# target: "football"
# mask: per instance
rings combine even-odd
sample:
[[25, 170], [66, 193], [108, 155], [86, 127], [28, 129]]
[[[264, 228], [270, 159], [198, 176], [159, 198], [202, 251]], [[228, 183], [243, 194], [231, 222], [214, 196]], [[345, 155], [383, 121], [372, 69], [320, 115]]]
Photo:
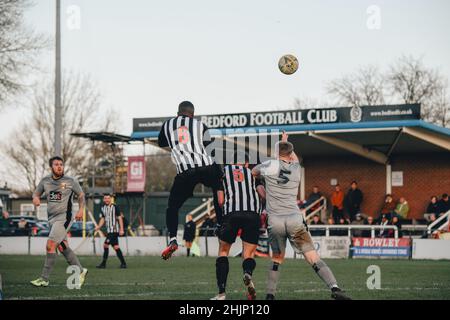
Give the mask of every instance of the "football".
[[283, 55], [279, 60], [278, 64], [279, 70], [283, 73], [287, 75], [290, 75], [296, 72], [299, 66], [299, 64], [298, 59], [294, 56], [290, 54], [286, 54], [288, 55]]

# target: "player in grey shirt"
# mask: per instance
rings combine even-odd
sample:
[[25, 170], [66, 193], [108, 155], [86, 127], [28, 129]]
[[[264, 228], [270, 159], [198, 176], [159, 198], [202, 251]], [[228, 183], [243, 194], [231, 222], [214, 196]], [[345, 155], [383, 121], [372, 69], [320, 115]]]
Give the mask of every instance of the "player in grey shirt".
[[84, 194], [77, 180], [71, 177], [64, 176], [64, 165], [62, 157], [54, 157], [49, 160], [49, 165], [51, 169], [52, 173], [42, 179], [33, 195], [33, 204], [39, 208], [41, 195], [45, 193], [47, 200], [47, 208], [50, 231], [46, 247], [47, 254], [41, 277], [35, 280], [31, 281], [31, 284], [38, 287], [46, 287], [49, 283], [49, 277], [56, 261], [56, 248], [62, 253], [70, 265], [78, 266], [80, 271], [79, 282], [80, 287], [84, 283], [88, 270], [83, 268], [74, 252], [69, 248], [67, 240], [67, 233], [72, 223], [72, 202], [74, 193], [78, 196], [79, 210], [75, 216], [75, 220], [82, 220], [85, 201]]
[[268, 224], [269, 240], [272, 251], [272, 262], [269, 271], [267, 294], [266, 299], [273, 301], [279, 276], [278, 270], [284, 260], [287, 238], [297, 253], [302, 253], [307, 261], [318, 275], [332, 291], [332, 298], [340, 300], [350, 300], [338, 286], [335, 278], [329, 267], [320, 258], [315, 248], [304, 218], [297, 205], [297, 198], [301, 175], [299, 160], [293, 149], [293, 145], [288, 140], [288, 135], [283, 131], [282, 141], [276, 145], [277, 159], [267, 161], [253, 168], [252, 172], [255, 177], [261, 177], [265, 179], [266, 199], [266, 210], [268, 214]]

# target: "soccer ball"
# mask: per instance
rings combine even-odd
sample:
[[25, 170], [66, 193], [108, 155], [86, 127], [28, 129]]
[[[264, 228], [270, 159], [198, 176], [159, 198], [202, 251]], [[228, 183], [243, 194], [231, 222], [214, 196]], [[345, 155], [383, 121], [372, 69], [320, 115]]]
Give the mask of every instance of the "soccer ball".
[[283, 73], [287, 75], [290, 75], [296, 72], [298, 68], [299, 64], [298, 60], [295, 56], [288, 54], [281, 57], [278, 63], [279, 70]]

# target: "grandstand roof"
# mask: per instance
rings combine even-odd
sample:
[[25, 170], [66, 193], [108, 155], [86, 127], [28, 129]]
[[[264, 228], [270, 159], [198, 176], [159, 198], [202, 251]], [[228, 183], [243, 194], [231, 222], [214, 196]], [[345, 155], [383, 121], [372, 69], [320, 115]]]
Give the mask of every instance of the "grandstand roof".
[[[325, 123], [318, 124], [314, 123], [262, 126], [231, 128], [219, 128], [211, 130], [211, 136], [221, 136], [234, 137], [258, 135], [278, 135], [282, 129], [289, 133], [290, 140], [298, 151], [303, 157], [314, 156], [358, 154], [380, 163], [386, 163], [391, 155], [417, 153], [450, 152], [450, 129], [431, 124], [419, 119], [420, 115], [420, 105], [418, 111], [414, 110], [415, 116], [397, 116], [396, 120], [370, 121], [373, 117], [367, 117], [359, 122], [352, 122], [344, 116], [340, 115], [345, 122]], [[158, 138], [159, 130], [156, 125], [148, 131], [135, 130], [131, 136], [132, 139], [146, 139], [153, 142]], [[164, 118], [157, 118], [156, 122], [144, 126], [161, 123]], [[404, 106], [410, 108], [410, 104]], [[397, 111], [399, 106], [395, 106]]]

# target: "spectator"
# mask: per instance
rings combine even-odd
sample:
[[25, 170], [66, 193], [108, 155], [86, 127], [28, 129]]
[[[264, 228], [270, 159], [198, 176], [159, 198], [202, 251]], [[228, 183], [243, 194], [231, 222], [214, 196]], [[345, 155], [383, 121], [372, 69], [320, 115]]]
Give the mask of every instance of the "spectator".
[[[392, 218], [391, 223], [389, 224], [397, 226], [398, 230], [398, 237], [401, 238], [402, 236], [402, 229], [401, 231], [402, 226], [401, 222], [398, 216], [396, 215], [395, 214]], [[394, 237], [395, 236], [395, 232], [392, 228], [389, 233], [390, 237]]]
[[[365, 225], [370, 225], [368, 226], [375, 225], [375, 223], [374, 218], [372, 216], [368, 216], [366, 220], [364, 222]], [[371, 230], [369, 229], [365, 230], [363, 230], [362, 237], [371, 237]]]
[[442, 196], [441, 200], [439, 200], [438, 205], [438, 214], [439, 216], [443, 214], [444, 214], [450, 210], [450, 203], [448, 194], [444, 193]]
[[437, 219], [437, 215], [435, 213], [431, 213], [429, 217], [429, 221], [427, 225], [429, 225], [436, 221]]
[[352, 181], [351, 186], [351, 187], [347, 193], [345, 200], [346, 206], [346, 207], [350, 220], [353, 221], [356, 215], [356, 214], [360, 212], [360, 207], [363, 200], [363, 194], [361, 190], [359, 189], [356, 181]]
[[399, 202], [396, 207], [394, 211], [395, 213], [398, 217], [399, 218], [403, 220], [407, 219], [407, 218], [409, 211], [409, 205], [405, 198], [404, 197], [400, 197]]
[[[347, 236], [348, 234], [348, 230], [346, 229], [338, 229], [336, 233], [336, 235], [341, 236]], [[345, 219], [343, 218], [344, 217], [340, 218], [338, 225], [349, 225], [349, 222]]]
[[213, 236], [214, 234], [215, 223], [214, 223], [213, 219], [211, 219], [209, 214], [207, 214], [205, 219], [201, 227], [202, 231], [200, 235], [205, 236]]
[[[335, 236], [339, 234], [339, 230], [330, 228], [329, 231], [329, 235], [331, 236]], [[330, 216], [327, 220], [327, 225], [335, 225], [335, 220], [331, 217]]]
[[25, 218], [21, 218], [18, 223], [18, 228], [21, 229], [25, 229], [27, 228], [27, 224], [28, 224]]
[[428, 205], [426, 213], [432, 214], [433, 213], [435, 214], [435, 218], [438, 214], [439, 216], [439, 207], [438, 200], [437, 196], [432, 196]]
[[389, 193], [385, 197], [385, 199], [383, 205], [381, 209], [381, 214], [384, 215], [388, 216], [392, 215], [396, 207], [392, 197]]
[[[361, 214], [359, 213], [355, 215], [355, 220], [351, 222], [351, 225], [364, 225], [364, 221]], [[352, 233], [354, 237], [362, 237], [363, 235], [363, 230], [361, 229], [356, 229], [355, 231], [354, 229]]]
[[192, 242], [194, 241], [195, 237], [196, 229], [196, 225], [191, 214], [187, 215], [187, 221], [184, 226], [184, 231], [183, 240], [185, 241], [185, 245], [187, 250], [187, 257], [191, 256], [190, 255], [190, 250], [192, 246]]
[[[313, 203], [321, 198], [322, 196], [321, 191], [320, 193], [319, 188], [318, 186], [314, 186], [313, 188], [313, 192], [311, 193], [307, 199], [306, 203], [302, 206], [305, 207], [307, 207]], [[318, 203], [307, 211], [306, 213], [307, 215], [317, 209], [320, 205], [319, 203]]]
[[28, 235], [29, 231], [29, 225], [26, 219], [25, 218], [21, 218], [17, 224], [18, 230], [19, 228], [18, 233], [21, 235]]
[[[389, 216], [385, 214], [383, 214], [381, 218], [380, 226], [385, 226], [389, 225]], [[382, 238], [386, 238], [389, 237], [389, 230], [385, 229], [380, 229], [378, 236]]]
[[[324, 236], [325, 234], [325, 230], [323, 229], [311, 229], [310, 232], [312, 236]], [[316, 214], [316, 215], [313, 216], [313, 220], [311, 221], [310, 225], [324, 225], [324, 223], [320, 220], [320, 216]]]
[[333, 218], [335, 221], [339, 221], [339, 219], [343, 217], [344, 201], [344, 193], [341, 189], [339, 184], [338, 183], [335, 187], [335, 191], [333, 192], [331, 197], [332, 211]]

